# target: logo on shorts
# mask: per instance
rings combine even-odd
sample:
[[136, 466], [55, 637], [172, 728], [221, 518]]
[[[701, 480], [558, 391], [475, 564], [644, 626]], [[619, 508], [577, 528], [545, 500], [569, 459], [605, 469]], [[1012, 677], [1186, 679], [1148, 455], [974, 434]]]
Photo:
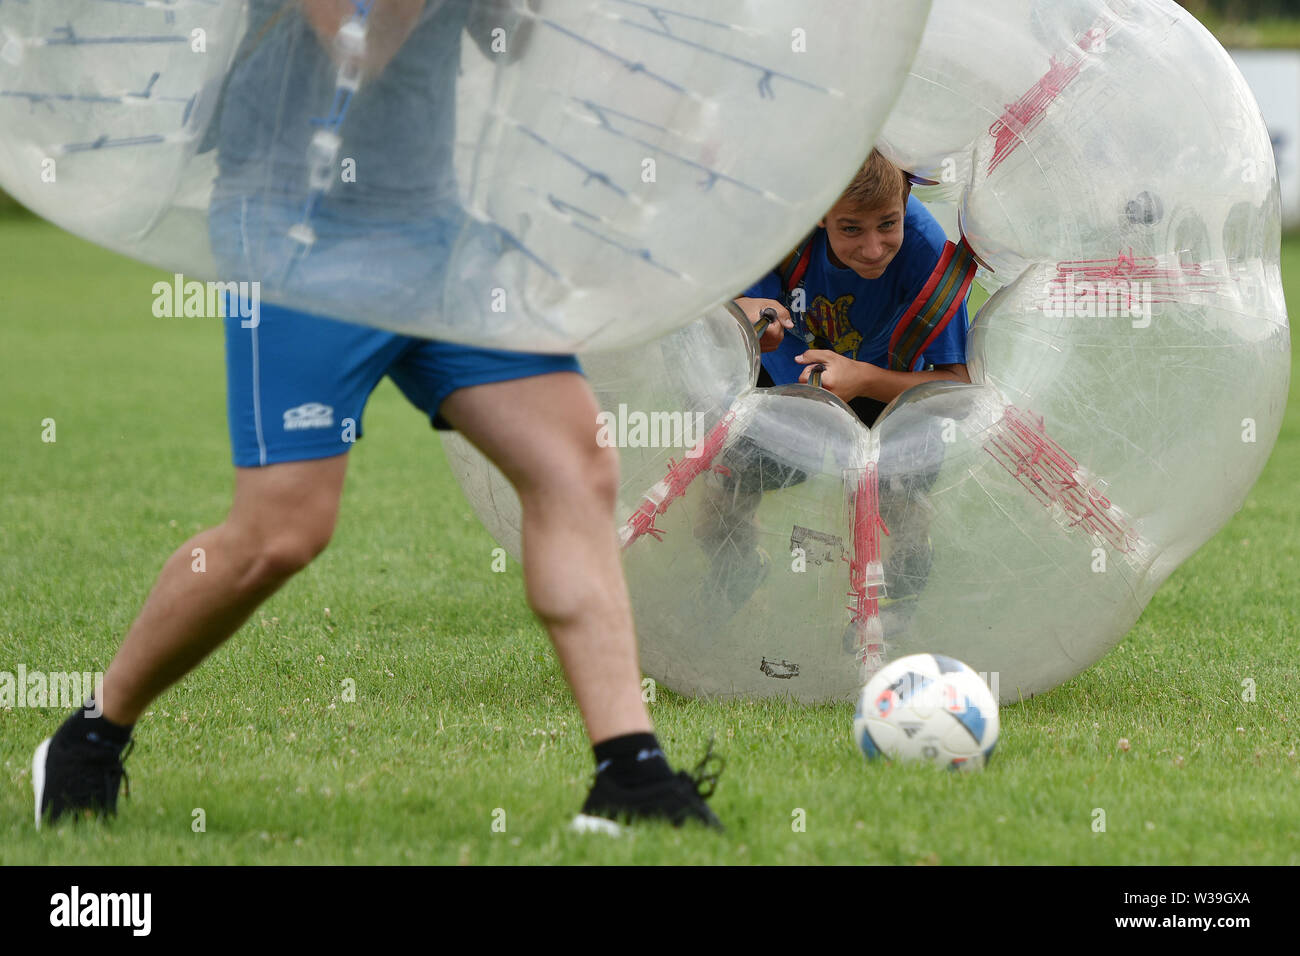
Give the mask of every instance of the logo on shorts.
[[332, 427], [334, 423], [332, 407], [319, 403], [311, 402], [286, 410], [283, 414], [284, 430], [296, 430], [314, 428], [327, 428]]

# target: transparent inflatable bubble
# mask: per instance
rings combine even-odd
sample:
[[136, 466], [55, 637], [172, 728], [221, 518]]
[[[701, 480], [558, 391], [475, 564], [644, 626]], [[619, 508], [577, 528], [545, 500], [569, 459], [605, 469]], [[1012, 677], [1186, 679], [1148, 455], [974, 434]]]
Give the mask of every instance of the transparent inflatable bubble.
[[[729, 410], [701, 439], [699, 457], [626, 447], [618, 516], [645, 671], [684, 694], [789, 695], [802, 700], [845, 699], [879, 662], [918, 652], [947, 653], [984, 673], [1004, 702], [1043, 692], [1081, 672], [1124, 637], [1162, 582], [1239, 509], [1270, 453], [1280, 427], [1289, 383], [1290, 337], [1281, 285], [1278, 185], [1266, 128], [1242, 78], [1221, 48], [1193, 18], [1169, 0], [938, 0], [881, 148], [904, 167], [938, 182], [931, 195], [958, 203], [964, 236], [996, 292], [980, 311], [967, 338], [970, 384], [931, 383], [904, 392], [868, 430], [834, 399], [814, 403], [811, 388], [752, 390], [752, 334], [729, 339], [719, 314], [707, 319], [739, 370], [715, 393]], [[643, 370], [641, 350], [606, 355], [598, 395], [604, 409], [663, 385], [674, 345]], [[518, 502], [486, 501], [466, 488], [491, 530], [506, 522]], [[698, 401], [674, 385], [648, 399], [669, 410]], [[471, 476], [488, 466], [463, 462]]]
[[[760, 694], [782, 685], [796, 699], [815, 700], [844, 697], [860, 683], [852, 644], [826, 638], [846, 633], [845, 515], [862, 445], [859, 424], [848, 408], [819, 390], [799, 385], [750, 392], [735, 405], [718, 453], [703, 443], [708, 466], [652, 524], [637, 519], [668, 501], [652, 487], [623, 528], [626, 573], [634, 581], [633, 608], [637, 620], [653, 621], [655, 637], [642, 648], [643, 668], [671, 689], [715, 696]], [[792, 571], [791, 554], [797, 548], [806, 553], [796, 574]]]
[[91, 240], [196, 281], [257, 282], [260, 299], [404, 332], [492, 347], [565, 352], [642, 342], [686, 322], [729, 294], [736, 277], [757, 275], [816, 220], [868, 152], [918, 45], [929, 2], [898, 5], [880, 0], [720, 0], [701, 12], [693, 4], [582, 0], [537, 4], [491, 0], [357, 3], [349, 19], [333, 23], [322, 6], [267, 0], [110, 3], [99, 0], [0, 4], [0, 186], [43, 216]]
[[[916, 601], [885, 621], [889, 658], [934, 646], [951, 655], [964, 653], [971, 667], [986, 675], [1005, 701], [1046, 690], [1092, 663], [1122, 637], [1136, 620], [1154, 588], [1148, 574], [1156, 542], [1141, 536], [1149, 530], [1107, 498], [1103, 481], [1075, 464], [1034, 414], [1015, 407], [989, 386], [928, 386], [909, 391], [879, 423], [882, 495], [898, 495], [903, 502], [896, 527], [916, 556], [907, 559], [916, 571], [906, 583], [919, 588]], [[1100, 558], [1105, 571], [1093, 572]]]

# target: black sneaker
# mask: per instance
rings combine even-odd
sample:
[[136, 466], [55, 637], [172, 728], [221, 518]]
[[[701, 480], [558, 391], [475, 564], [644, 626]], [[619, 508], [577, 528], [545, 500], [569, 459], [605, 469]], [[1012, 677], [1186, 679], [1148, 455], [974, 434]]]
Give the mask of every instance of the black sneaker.
[[35, 800], [35, 824], [39, 830], [44, 819], [53, 822], [66, 814], [76, 816], [110, 816], [116, 813], [118, 794], [124, 780], [129, 797], [129, 781], [122, 763], [133, 748], [133, 739], [123, 747], [96, 737], [82, 738], [57, 733], [38, 745], [33, 758], [32, 778]]
[[[725, 828], [705, 802], [714, 793], [722, 768], [722, 759], [713, 754], [711, 741], [708, 750], [692, 773], [682, 771], [668, 779], [652, 785], [633, 788], [622, 788], [606, 775], [598, 774], [580, 813], [569, 826], [573, 832], [586, 833], [596, 832], [617, 835], [623, 831], [618, 822], [629, 823], [651, 820], [667, 821], [678, 827], [692, 821], [720, 831]], [[707, 770], [711, 761], [716, 764], [716, 769]]]

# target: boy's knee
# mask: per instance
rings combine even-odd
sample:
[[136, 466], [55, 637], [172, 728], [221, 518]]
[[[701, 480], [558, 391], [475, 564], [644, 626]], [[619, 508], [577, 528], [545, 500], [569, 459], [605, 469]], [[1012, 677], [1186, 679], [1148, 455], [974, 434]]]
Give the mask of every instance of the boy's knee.
[[327, 546], [331, 537], [331, 529], [300, 527], [279, 530], [259, 542], [254, 555], [252, 576], [262, 582], [280, 581], [290, 577], [310, 564]]
[[554, 456], [545, 467], [539, 467], [532, 473], [522, 475], [516, 487], [522, 499], [546, 503], [575, 501], [585, 508], [595, 508], [605, 511], [613, 511], [619, 488], [619, 461], [617, 449], [592, 443], [585, 445], [577, 444]]
[[319, 461], [293, 463], [243, 471], [239, 476], [235, 501], [224, 527], [242, 564], [245, 584], [256, 589], [279, 584], [311, 563], [325, 548], [331, 539], [338, 511], [344, 467], [342, 459], [327, 459]]
[[619, 459], [617, 450], [611, 447], [592, 446], [576, 456], [571, 467], [561, 476], [557, 476], [564, 489], [552, 488], [552, 493], [560, 493], [575, 499], [585, 508], [595, 509], [602, 513], [614, 511], [619, 488]]
[[248, 522], [229, 521], [227, 527], [233, 536], [244, 567], [244, 578], [250, 587], [257, 589], [283, 582], [310, 564], [330, 543], [334, 524], [332, 515], [316, 515], [309, 512], [293, 514], [277, 521], [264, 521], [252, 527]]

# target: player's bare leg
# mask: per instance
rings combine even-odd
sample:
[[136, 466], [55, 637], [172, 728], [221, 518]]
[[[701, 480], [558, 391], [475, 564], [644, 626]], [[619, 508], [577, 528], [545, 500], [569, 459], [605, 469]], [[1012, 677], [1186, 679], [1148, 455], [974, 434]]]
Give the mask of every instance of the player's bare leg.
[[[229, 637], [263, 601], [326, 547], [333, 530], [346, 467], [346, 454], [330, 458], [236, 470], [236, 492], [227, 521], [190, 539], [170, 557], [105, 676], [98, 700], [102, 714], [79, 711], [37, 748], [32, 767], [37, 827], [46, 816], [56, 819], [67, 813], [113, 813], [122, 776], [121, 761], [134, 723], [150, 702]], [[196, 564], [196, 549], [202, 549], [202, 565]]]
[[584, 379], [576, 373], [555, 373], [460, 389], [443, 402], [441, 414], [492, 459], [517, 489], [523, 509], [523, 567], [528, 601], [548, 630], [594, 743], [620, 735], [651, 730], [651, 720], [641, 697], [640, 672], [630, 607], [614, 525], [614, 508], [618, 482], [617, 452], [596, 445], [598, 406]]
[[[347, 464], [346, 454], [322, 459], [276, 464], [258, 468], [237, 468], [234, 501], [226, 521], [189, 539], [170, 557], [105, 676], [101, 703], [104, 715], [115, 724], [132, 725], [152, 700], [193, 668], [240, 627], [253, 611], [324, 549], [333, 533]], [[204, 570], [194, 571], [195, 549], [202, 549]]]
[[575, 372], [546, 374], [457, 390], [442, 404], [441, 413], [494, 461], [516, 488], [522, 504], [524, 575], [529, 602], [546, 626], [584, 718], [597, 760], [597, 778], [573, 827], [581, 831], [619, 832], [613, 820], [655, 818], [680, 824], [689, 820], [722, 827], [703, 799], [713, 792], [708, 775], [673, 774], [653, 734], [649, 714], [642, 700], [635, 634], [614, 523], [618, 473], [617, 453], [596, 443], [598, 406], [586, 381]]
[[[524, 506], [525, 572], [530, 602], [547, 626], [598, 751], [651, 735], [649, 716], [641, 699], [635, 640], [612, 520], [618, 468], [613, 451], [595, 445], [595, 401], [581, 376], [568, 372], [461, 390], [444, 404], [444, 414], [492, 453], [518, 487]], [[231, 635], [256, 608], [325, 547], [333, 533], [346, 467], [346, 455], [326, 459], [237, 470], [235, 499], [226, 522], [187, 541], [169, 560], [105, 676], [100, 698], [104, 717], [93, 728], [75, 726], [79, 713], [38, 749], [33, 765], [38, 825], [43, 812], [59, 816], [63, 808], [112, 813], [121, 776], [120, 759], [132, 725], [150, 702]], [[609, 804], [592, 803], [613, 793], [619, 809], [626, 809], [630, 793], [636, 815], [717, 822], [687, 781], [672, 777], [651, 788], [619, 789], [616, 773], [603, 774], [584, 809], [609, 813]], [[46, 766], [71, 767], [77, 776], [50, 783], [50, 800], [44, 800]], [[194, 569], [194, 550], [202, 548], [204, 570]], [[50, 748], [64, 747], [63, 757], [54, 761]], [[637, 762], [642, 769], [663, 759], [659, 758]]]

